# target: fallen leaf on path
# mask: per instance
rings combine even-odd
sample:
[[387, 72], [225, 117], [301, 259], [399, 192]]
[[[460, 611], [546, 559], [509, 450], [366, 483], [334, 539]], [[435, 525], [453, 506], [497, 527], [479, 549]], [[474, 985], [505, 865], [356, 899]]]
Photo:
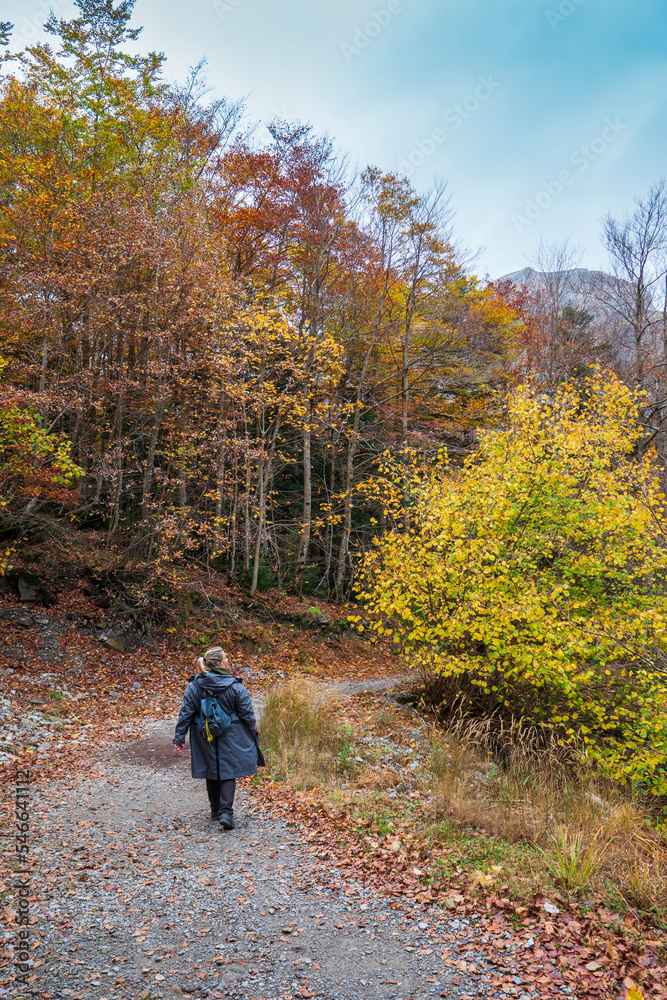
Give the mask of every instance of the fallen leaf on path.
[[482, 887], [488, 887], [492, 885], [494, 880], [493, 875], [485, 873], [479, 870], [472, 873], [472, 882]]

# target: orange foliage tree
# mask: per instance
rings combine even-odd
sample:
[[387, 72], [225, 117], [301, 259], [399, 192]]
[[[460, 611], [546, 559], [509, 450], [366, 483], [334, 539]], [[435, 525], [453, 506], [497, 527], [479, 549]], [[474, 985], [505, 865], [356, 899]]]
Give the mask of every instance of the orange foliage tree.
[[47, 22], [51, 43], [31, 46], [17, 56], [20, 71], [4, 73], [0, 86], [0, 285], [0, 343], [7, 360], [8, 399], [27, 392], [37, 399], [41, 423], [72, 441], [73, 459], [80, 467], [76, 516], [80, 524], [106, 529], [110, 543], [124, 546], [116, 568], [140, 563], [154, 575], [186, 562], [217, 566], [255, 590], [275, 582], [324, 594], [349, 592], [355, 559], [379, 529], [370, 522], [382, 508], [361, 489], [386, 447], [436, 449], [443, 440], [467, 442], [473, 428], [494, 417], [515, 348], [518, 319], [507, 298], [465, 274], [452, 242], [446, 192], [416, 193], [406, 179], [371, 168], [352, 178], [328, 141], [307, 126], [272, 122], [268, 144], [253, 143], [244, 130], [240, 104], [208, 98], [199, 67], [181, 87], [166, 84], [161, 54], [129, 55], [140, 32], [130, 26], [132, 2], [77, 0], [75, 18]]

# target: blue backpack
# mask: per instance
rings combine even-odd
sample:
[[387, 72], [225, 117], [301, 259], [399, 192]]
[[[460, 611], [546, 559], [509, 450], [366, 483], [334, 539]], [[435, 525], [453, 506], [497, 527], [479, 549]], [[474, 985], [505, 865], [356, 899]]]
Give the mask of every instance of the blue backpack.
[[202, 736], [210, 743], [216, 738], [222, 735], [232, 724], [232, 717], [221, 707], [216, 694], [204, 690], [202, 694], [198, 727]]

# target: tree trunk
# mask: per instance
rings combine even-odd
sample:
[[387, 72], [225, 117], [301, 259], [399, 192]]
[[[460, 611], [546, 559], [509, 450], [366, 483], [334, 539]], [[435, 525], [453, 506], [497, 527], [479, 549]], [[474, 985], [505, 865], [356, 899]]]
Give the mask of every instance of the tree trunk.
[[408, 366], [408, 347], [409, 331], [406, 329], [402, 347], [402, 377], [401, 392], [402, 414], [402, 432], [403, 448], [407, 450], [408, 438], [408, 403], [409, 389]]
[[304, 477], [302, 530], [296, 572], [300, 593], [303, 587], [303, 579], [309, 555], [312, 524], [312, 471], [311, 448], [311, 425], [312, 407], [310, 398], [307, 399], [304, 421], [303, 440], [303, 467]]
[[156, 450], [164, 411], [164, 406], [162, 396], [160, 395], [155, 414], [153, 427], [151, 435], [144, 473], [142, 487], [142, 500], [141, 504], [142, 516], [144, 523], [148, 518]]
[[248, 444], [246, 439], [246, 449], [245, 470], [246, 468], [245, 481], [244, 516], [244, 570], [248, 573], [250, 566], [250, 472], [249, 461]]
[[361, 408], [359, 399], [356, 399], [355, 405], [353, 429], [348, 446], [345, 479], [345, 491], [346, 489], [343, 523], [343, 530], [338, 553], [335, 590], [338, 600], [342, 599], [344, 591], [346, 566], [351, 532], [352, 508], [352, 494], [354, 463], [358, 444], [360, 415]]
[[635, 377], [638, 388], [643, 388], [643, 384], [644, 376], [643, 367], [642, 348], [643, 330], [639, 324], [636, 324], [634, 328], [635, 350]]
[[119, 394], [114, 420], [113, 433], [113, 440], [115, 444], [115, 454], [114, 458], [115, 478], [113, 498], [113, 515], [110, 527], [110, 533], [117, 530], [119, 524], [121, 509], [123, 478], [123, 437], [122, 433], [123, 421], [123, 393]]
[[224, 447], [224, 439], [220, 446], [218, 458], [217, 487], [214, 538], [214, 554], [217, 555], [222, 549], [223, 527], [223, 518], [225, 482]]
[[48, 333], [45, 325], [42, 341], [41, 359], [41, 363], [39, 385], [39, 392], [42, 393], [45, 391], [45, 381], [48, 362]]
[[217, 460], [217, 490], [215, 514], [214, 539], [214, 553], [216, 554], [222, 549], [222, 520], [224, 505], [225, 469], [225, 453], [226, 437], [223, 427], [225, 393], [221, 391], [218, 427], [218, 433], [220, 437]]
[[257, 589], [262, 537], [264, 528], [265, 514], [264, 465], [264, 461], [260, 459], [259, 474], [258, 515], [257, 524], [257, 528], [254, 555], [252, 582], [249, 596], [254, 597]]
[[346, 564], [351, 533], [352, 505], [352, 493], [354, 464], [359, 438], [359, 429], [363, 389], [370, 360], [375, 344], [379, 322], [372, 335], [370, 344], [366, 353], [356, 392], [352, 435], [349, 442], [346, 466], [345, 487], [346, 491], [343, 524], [343, 531], [339, 548], [336, 577], [336, 594], [339, 599], [343, 597]]
[[[282, 412], [278, 411], [268, 454], [260, 459], [259, 473], [258, 504], [258, 514], [257, 535], [255, 545], [252, 582], [250, 596], [254, 596], [257, 588], [262, 539], [267, 536], [266, 500], [267, 492], [266, 486], [271, 483], [272, 476], [271, 469], [276, 447], [281, 420]], [[261, 423], [264, 427], [264, 415]], [[265, 432], [261, 430], [263, 438]]]
[[[334, 533], [334, 525], [329, 517], [327, 527], [325, 563], [325, 571], [324, 578], [326, 582], [328, 596], [331, 592], [331, 568], [333, 557]], [[331, 474], [331, 478], [329, 490], [329, 504], [331, 504], [333, 499], [335, 486], [335, 459], [336, 451], [332, 442]], [[324, 474], [326, 479], [326, 460]]]
[[634, 331], [635, 347], [635, 376], [638, 387], [643, 389], [644, 375], [644, 370], [642, 350], [642, 341], [645, 328], [645, 291], [643, 283], [643, 274], [640, 274], [636, 287]]
[[239, 491], [238, 486], [238, 456], [235, 454], [234, 473], [234, 496], [231, 523], [231, 547], [230, 574], [232, 580], [235, 576], [236, 566], [237, 532]]

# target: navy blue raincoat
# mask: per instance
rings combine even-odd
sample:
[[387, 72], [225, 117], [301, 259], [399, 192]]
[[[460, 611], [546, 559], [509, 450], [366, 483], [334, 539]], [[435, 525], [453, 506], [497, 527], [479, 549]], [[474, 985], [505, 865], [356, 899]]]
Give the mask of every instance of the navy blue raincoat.
[[[174, 744], [183, 744], [189, 727], [190, 734], [192, 778], [226, 780], [254, 775], [257, 771], [258, 761], [258, 748], [256, 740], [256, 721], [250, 696], [246, 688], [233, 676], [214, 673], [198, 674], [190, 681], [186, 689], [175, 732]], [[232, 723], [226, 731], [210, 743], [198, 730], [201, 700], [204, 694], [215, 694], [221, 706], [232, 718]]]

